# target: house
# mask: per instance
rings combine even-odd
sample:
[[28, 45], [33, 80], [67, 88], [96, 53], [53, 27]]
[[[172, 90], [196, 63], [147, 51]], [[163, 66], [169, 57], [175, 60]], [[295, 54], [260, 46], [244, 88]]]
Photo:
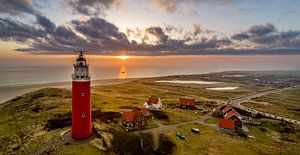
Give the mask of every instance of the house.
[[231, 111], [235, 111], [234, 110], [231, 106], [227, 106], [223, 109], [222, 110], [222, 114], [224, 115], [229, 112]]
[[232, 133], [235, 132], [235, 122], [233, 120], [227, 119], [220, 119], [218, 123], [218, 126], [221, 131], [230, 132]]
[[146, 116], [146, 118], [152, 115], [150, 111], [148, 111], [150, 110], [144, 107], [142, 107], [140, 111], [145, 118]]
[[160, 99], [160, 98], [152, 96], [151, 95], [145, 103], [144, 103], [143, 107], [147, 108], [151, 110], [161, 109], [162, 107], [162, 103]]
[[134, 109], [135, 110], [133, 110], [129, 112], [124, 112], [123, 115], [123, 119], [122, 117], [123, 121], [122, 124], [126, 131], [141, 129], [144, 129], [142, 128], [146, 127], [146, 119], [142, 112], [140, 111], [138, 111]]
[[193, 109], [193, 110], [197, 108], [196, 107], [195, 99], [181, 98], [179, 100], [179, 106], [180, 108]]
[[235, 122], [235, 126], [240, 127], [242, 127], [242, 119], [240, 115], [235, 111], [230, 111], [224, 115], [224, 119], [234, 120], [233, 121]]

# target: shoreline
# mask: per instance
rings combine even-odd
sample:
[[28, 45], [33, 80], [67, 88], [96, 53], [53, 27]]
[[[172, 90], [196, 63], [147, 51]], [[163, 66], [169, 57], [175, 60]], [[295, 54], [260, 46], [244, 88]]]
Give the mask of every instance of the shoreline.
[[[71, 88], [71, 82], [73, 81], [67, 81], [63, 82], [56, 82], [50, 83], [34, 84], [15, 86], [0, 86], [0, 108], [4, 107], [6, 102], [14, 98], [36, 90], [49, 87], [62, 88]], [[96, 80], [92, 80], [91, 82], [91, 86], [105, 85], [109, 85], [125, 83], [138, 79], [139, 78], [129, 78], [127, 79], [110, 79]]]

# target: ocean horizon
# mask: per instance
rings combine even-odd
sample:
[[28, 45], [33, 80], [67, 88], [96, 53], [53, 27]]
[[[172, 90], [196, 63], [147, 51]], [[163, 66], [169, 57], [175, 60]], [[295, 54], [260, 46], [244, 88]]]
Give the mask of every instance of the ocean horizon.
[[[98, 62], [105, 61], [100, 58], [95, 58], [90, 61], [92, 80], [113, 79], [135, 78], [165, 76], [170, 75], [195, 74], [201, 74], [214, 72], [231, 71], [259, 71], [282, 70], [299, 70], [300, 62], [300, 56], [296, 55], [296, 56], [241, 56], [209, 56], [209, 59], [207, 56], [187, 57], [175, 57], [166, 59], [162, 58], [159, 59], [155, 58], [149, 58], [144, 60], [139, 58], [135, 58], [130, 60], [120, 60], [121, 62], [116, 65], [112, 65], [108, 63], [99, 65]], [[0, 86], [14, 86], [36, 84], [59, 82], [71, 81], [71, 75], [73, 71], [72, 62], [70, 65], [56, 66], [38, 66], [6, 67], [0, 67]], [[142, 65], [134, 65], [139, 62]]]

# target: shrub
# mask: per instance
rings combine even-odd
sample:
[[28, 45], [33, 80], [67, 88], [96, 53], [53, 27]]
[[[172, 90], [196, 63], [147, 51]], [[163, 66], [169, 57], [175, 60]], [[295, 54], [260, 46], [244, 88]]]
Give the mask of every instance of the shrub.
[[237, 129], [236, 132], [238, 136], [247, 138], [248, 136], [243, 130], [239, 129]]
[[176, 146], [176, 144], [171, 140], [170, 139], [170, 138], [163, 134], [160, 134], [159, 137], [159, 146], [156, 152], [156, 154], [160, 155], [164, 155], [171, 154], [174, 150]]
[[169, 118], [170, 117], [166, 114], [167, 113], [163, 111], [151, 110], [151, 112], [155, 118], [159, 119], [168, 120]]
[[116, 154], [129, 154], [133, 155], [148, 154], [153, 154], [154, 152], [154, 146], [153, 139], [151, 134], [138, 134], [130, 133], [122, 131], [118, 131], [113, 134], [113, 138], [112, 142], [113, 150]]
[[122, 114], [118, 112], [109, 111], [107, 112], [103, 112], [100, 110], [94, 110], [96, 111], [92, 111], [92, 119], [95, 119], [93, 120], [97, 119], [105, 123], [109, 123], [116, 120], [117, 119], [121, 118], [122, 116]]
[[72, 124], [72, 117], [71, 119], [72, 115], [71, 112], [67, 112], [69, 113], [62, 114], [58, 114], [54, 115], [54, 118], [48, 120], [46, 125], [45, 126], [46, 130], [52, 130], [60, 128], [65, 128], [63, 127], [71, 126]]

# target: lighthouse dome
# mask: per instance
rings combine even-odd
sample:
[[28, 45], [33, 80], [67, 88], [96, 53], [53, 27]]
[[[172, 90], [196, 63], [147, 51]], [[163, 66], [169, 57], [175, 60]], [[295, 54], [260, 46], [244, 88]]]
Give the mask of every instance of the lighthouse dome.
[[87, 60], [83, 57], [82, 56], [78, 57], [76, 61], [85, 61]]

